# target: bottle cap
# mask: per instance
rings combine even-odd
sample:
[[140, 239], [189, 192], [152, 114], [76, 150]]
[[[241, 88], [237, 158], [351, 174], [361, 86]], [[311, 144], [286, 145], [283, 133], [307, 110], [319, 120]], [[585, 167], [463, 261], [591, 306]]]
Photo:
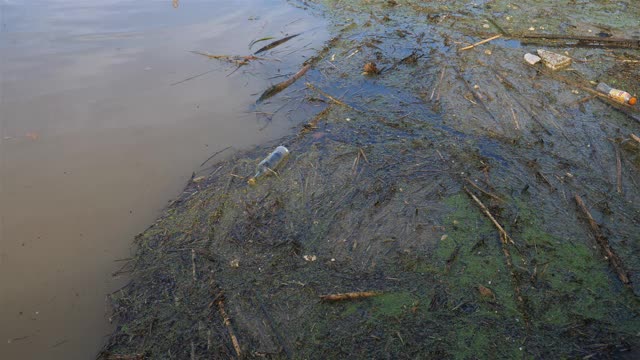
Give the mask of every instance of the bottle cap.
[[637, 99], [636, 97], [632, 97], [629, 101], [629, 103], [628, 101], [629, 105], [635, 105], [637, 103]]

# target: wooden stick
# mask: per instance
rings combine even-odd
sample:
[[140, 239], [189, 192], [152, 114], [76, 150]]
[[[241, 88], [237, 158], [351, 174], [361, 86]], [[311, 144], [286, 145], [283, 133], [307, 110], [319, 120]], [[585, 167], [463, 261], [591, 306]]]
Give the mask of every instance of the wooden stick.
[[484, 40], [478, 42], [472, 45], [465, 47], [461, 48], [460, 51], [463, 51], [471, 49], [483, 44], [499, 38], [503, 36], [502, 34], [498, 34], [498, 35], [493, 36]]
[[512, 115], [513, 120], [515, 125], [515, 129], [517, 130], [521, 130], [520, 129], [519, 123], [517, 117], [513, 108], [513, 106], [510, 107], [510, 108]]
[[439, 100], [440, 91], [440, 85], [442, 81], [445, 74], [446, 69], [446, 65], [444, 65], [442, 69], [441, 74], [439, 78], [438, 82], [435, 86], [431, 94], [430, 99], [431, 100], [432, 100], [436, 91], [437, 89], [438, 91], [438, 95], [436, 99], [437, 100]]
[[500, 234], [502, 250], [505, 258], [506, 265], [509, 271], [511, 278], [516, 301], [517, 301], [518, 307], [523, 316], [526, 326], [530, 327], [530, 320], [522, 293], [519, 284], [518, 276], [516, 276], [512, 259], [508, 246], [509, 243], [516, 245], [499, 223], [495, 219], [484, 205], [471, 191], [464, 187], [464, 191], [476, 202], [486, 216], [494, 223]]
[[224, 308], [223, 298], [221, 295], [217, 302], [218, 308], [224, 324], [227, 328], [232, 341], [233, 346], [236, 353], [239, 358], [241, 357], [242, 353], [238, 340], [231, 325], [230, 319]]
[[352, 300], [359, 299], [377, 296], [382, 294], [380, 292], [368, 291], [358, 292], [341, 293], [325, 295], [321, 295], [320, 297], [322, 301], [333, 302], [333, 301]]
[[492, 198], [501, 202], [504, 202], [504, 200], [496, 195], [493, 194], [481, 188], [476, 184], [474, 182], [467, 178], [466, 181], [468, 183], [479, 191]]
[[454, 67], [454, 71], [455, 71], [458, 77], [464, 84], [467, 89], [473, 96], [487, 113], [491, 118], [492, 120], [498, 124], [502, 124], [496, 117], [489, 109], [485, 103], [481, 94], [472, 87], [462, 75], [459, 70]]
[[639, 143], [640, 143], [640, 137], [639, 137], [636, 135], [632, 133], [631, 132], [630, 136], [632, 139]]
[[614, 144], [615, 151], [616, 155], [616, 167], [617, 183], [616, 181], [617, 187], [617, 192], [620, 194], [624, 193], [623, 192], [622, 179], [622, 170], [621, 157], [620, 152], [618, 146]]
[[582, 199], [578, 194], [575, 194], [575, 200], [578, 206], [587, 218], [588, 221], [591, 227], [592, 232], [595, 237], [596, 241], [600, 246], [602, 252], [609, 261], [609, 263], [613, 269], [617, 274], [619, 279], [621, 280], [623, 284], [628, 285], [631, 283], [623, 264], [619, 257], [610, 246], [607, 238], [602, 233], [599, 226], [589, 211]]
[[492, 215], [486, 207], [471, 191], [464, 187], [464, 191], [474, 200], [481, 209], [486, 216], [491, 220], [494, 225], [498, 230], [500, 234], [501, 241], [506, 244], [507, 242], [515, 245], [515, 243], [512, 239], [504, 229]]
[[285, 89], [291, 85], [301, 77], [311, 68], [311, 64], [309, 64], [304, 66], [295, 74], [290, 78], [284, 81], [272, 86], [265, 91], [255, 103], [259, 103], [277, 94]]
[[191, 250], [192, 260], [192, 274], [194, 282], [197, 281], [196, 270], [196, 265], [195, 261], [196, 255], [195, 249], [193, 249]]

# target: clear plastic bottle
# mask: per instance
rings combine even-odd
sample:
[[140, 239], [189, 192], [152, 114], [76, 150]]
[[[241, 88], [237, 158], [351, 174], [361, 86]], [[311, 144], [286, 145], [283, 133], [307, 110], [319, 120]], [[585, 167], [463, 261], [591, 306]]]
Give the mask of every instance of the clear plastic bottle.
[[601, 92], [608, 95], [611, 98], [616, 101], [624, 104], [635, 105], [637, 101], [637, 98], [632, 96], [632, 95], [625, 91], [613, 88], [606, 84], [601, 82], [597, 85], [596, 89]]
[[289, 151], [286, 147], [282, 146], [278, 146], [275, 150], [259, 163], [257, 167], [256, 174], [251, 178], [247, 181], [251, 185], [255, 185], [257, 180], [258, 179], [272, 172], [280, 166], [284, 159], [289, 155]]

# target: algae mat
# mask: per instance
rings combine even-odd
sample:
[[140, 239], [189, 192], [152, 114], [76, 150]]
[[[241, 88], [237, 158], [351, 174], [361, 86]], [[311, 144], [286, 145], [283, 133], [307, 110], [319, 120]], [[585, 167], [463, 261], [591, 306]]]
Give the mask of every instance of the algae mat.
[[[106, 359], [267, 358], [319, 359], [330, 358], [577, 358], [638, 357], [640, 344], [639, 293], [640, 154], [638, 110], [616, 104], [589, 91], [593, 81], [605, 81], [637, 94], [640, 52], [631, 48], [608, 48], [553, 42], [526, 45], [519, 36], [526, 31], [575, 36], [599, 32], [630, 40], [640, 36], [630, 25], [640, 14], [631, 2], [569, 1], [511, 3], [500, 1], [463, 2], [365, 1], [290, 2], [330, 18], [334, 36], [312, 61], [312, 69], [289, 88], [259, 106], [257, 110], [307, 108], [318, 114], [281, 141], [237, 154], [192, 181], [161, 218], [135, 240], [135, 259], [124, 269], [131, 272], [132, 283], [111, 296], [113, 316], [119, 326], [100, 356]], [[277, 174], [249, 187], [246, 182], [260, 160], [279, 144], [287, 145], [292, 154]], [[526, 65], [521, 57], [542, 47], [574, 58], [571, 68], [556, 72]], [[333, 302], [321, 301], [321, 295], [373, 291], [372, 296]], [[504, 36], [465, 52], [458, 49], [499, 33]], [[379, 73], [363, 73], [363, 65], [375, 61]]]

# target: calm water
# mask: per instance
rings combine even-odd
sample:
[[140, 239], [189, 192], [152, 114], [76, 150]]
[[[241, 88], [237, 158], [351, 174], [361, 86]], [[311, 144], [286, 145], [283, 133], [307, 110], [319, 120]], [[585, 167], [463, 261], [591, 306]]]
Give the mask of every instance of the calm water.
[[[283, 1], [244, 1], [24, 0], [0, 0], [0, 359], [93, 359], [110, 331], [105, 295], [123, 285], [127, 279], [110, 276], [123, 264], [117, 260], [129, 257], [132, 237], [154, 221], [168, 201], [178, 194], [194, 170], [211, 154], [230, 145], [238, 150], [288, 133], [295, 119], [282, 117], [266, 123], [249, 111], [258, 94], [276, 79], [268, 79], [282, 69], [282, 74], [296, 71], [303, 58], [328, 37], [314, 16]], [[229, 76], [235, 66], [189, 53], [190, 49], [228, 55], [249, 55], [249, 41], [267, 36], [279, 37], [305, 31], [269, 57], [280, 59], [252, 64]], [[213, 72], [176, 85], [172, 84], [209, 70]]]

